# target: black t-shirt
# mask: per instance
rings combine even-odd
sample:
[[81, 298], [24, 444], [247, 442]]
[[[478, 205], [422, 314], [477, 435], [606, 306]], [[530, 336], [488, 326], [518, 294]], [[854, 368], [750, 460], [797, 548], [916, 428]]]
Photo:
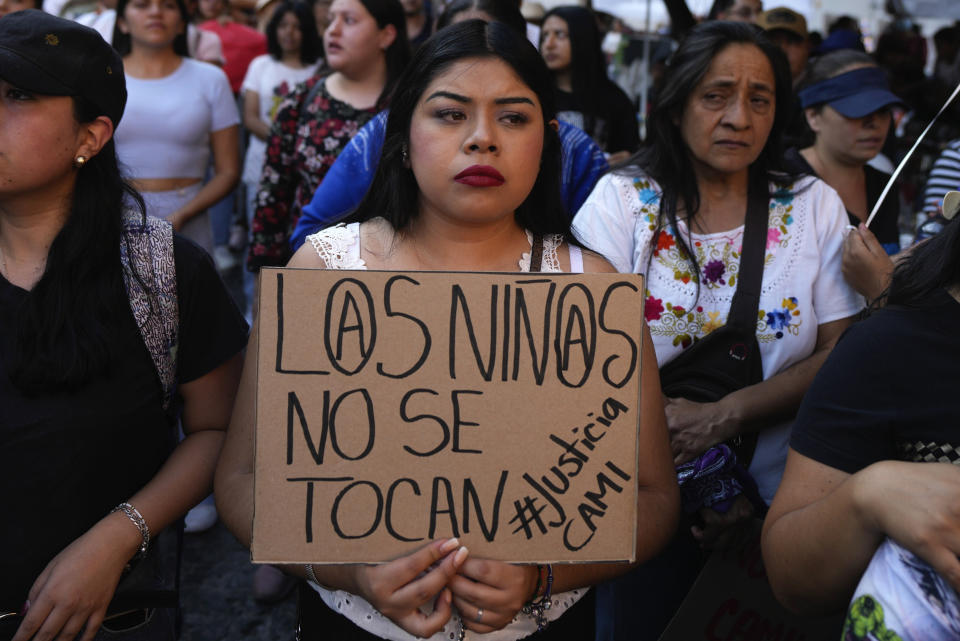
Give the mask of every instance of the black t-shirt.
[[[114, 339], [114, 358], [107, 372], [75, 392], [26, 397], [11, 382], [9, 375], [19, 310], [28, 293], [0, 277], [0, 486], [4, 498], [0, 536], [0, 611], [20, 609], [34, 580], [52, 558], [116, 506], [144, 486], [157, 472], [175, 443], [175, 434], [163, 411], [159, 377], [127, 303]], [[179, 303], [178, 383], [199, 379], [239, 352], [246, 343], [247, 326], [205, 252], [190, 241], [175, 235], [174, 247]]]
[[[899, 252], [899, 202], [895, 188], [888, 194], [876, 216], [870, 225], [870, 229], [888, 252], [892, 249]], [[872, 211], [884, 188], [889, 180], [890, 175], [865, 164], [864, 168], [868, 211]], [[788, 168], [792, 171], [799, 173], [805, 173], [816, 176], [817, 174], [796, 148], [792, 148], [787, 151], [785, 158]], [[855, 215], [848, 211], [848, 218], [851, 224], [855, 226], [861, 222]]]
[[603, 85], [602, 95], [593, 103], [604, 106], [597, 112], [588, 110], [582, 99], [570, 92], [557, 90], [557, 106], [558, 118], [585, 131], [605, 153], [614, 153], [620, 151], [634, 152], [640, 145], [637, 113], [628, 96], [616, 85], [611, 82]]
[[960, 304], [945, 291], [941, 290], [921, 307], [911, 308], [893, 306], [880, 310], [847, 330], [819, 372], [803, 400], [792, 432], [791, 447], [802, 455], [832, 467], [852, 474], [875, 462], [890, 460], [955, 462], [960, 455], [960, 394], [958, 390], [960, 354]]

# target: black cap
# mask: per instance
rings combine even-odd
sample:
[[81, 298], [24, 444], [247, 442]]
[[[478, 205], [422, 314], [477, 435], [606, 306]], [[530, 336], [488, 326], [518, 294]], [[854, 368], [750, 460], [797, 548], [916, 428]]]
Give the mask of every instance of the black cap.
[[122, 116], [127, 96], [122, 61], [119, 55], [94, 29], [33, 9], [9, 13], [0, 20], [0, 77], [21, 89], [39, 94], [81, 97], [99, 108], [105, 116], [110, 117], [115, 129]]

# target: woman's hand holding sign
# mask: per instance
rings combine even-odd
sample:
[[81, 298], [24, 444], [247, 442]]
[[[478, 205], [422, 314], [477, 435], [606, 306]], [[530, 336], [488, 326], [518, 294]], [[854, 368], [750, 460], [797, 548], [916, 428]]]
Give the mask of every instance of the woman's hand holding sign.
[[[453, 538], [443, 541], [436, 541], [408, 555], [382, 565], [357, 565], [356, 581], [359, 594], [380, 612], [406, 631], [418, 637], [428, 638], [443, 628], [450, 618], [452, 595], [447, 586], [464, 564], [468, 553], [467, 548], [460, 545], [458, 539]], [[430, 601], [434, 601], [433, 613], [426, 614], [419, 609]]]
[[469, 559], [449, 584], [453, 594], [453, 602], [461, 616], [465, 628], [476, 633], [483, 634], [498, 630], [510, 623], [529, 598], [537, 584], [538, 573], [536, 565], [515, 565], [488, 559]]

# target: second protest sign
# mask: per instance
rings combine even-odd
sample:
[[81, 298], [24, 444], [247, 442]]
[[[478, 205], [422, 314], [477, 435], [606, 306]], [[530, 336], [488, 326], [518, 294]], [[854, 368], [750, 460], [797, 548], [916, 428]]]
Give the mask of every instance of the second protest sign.
[[262, 272], [259, 335], [253, 560], [258, 562], [289, 563], [383, 562], [400, 556], [433, 539], [458, 535], [475, 556], [514, 562], [584, 562], [633, 560], [636, 531], [636, 487], [643, 290], [641, 276], [610, 274], [487, 274], [431, 272], [356, 272], [265, 268]]

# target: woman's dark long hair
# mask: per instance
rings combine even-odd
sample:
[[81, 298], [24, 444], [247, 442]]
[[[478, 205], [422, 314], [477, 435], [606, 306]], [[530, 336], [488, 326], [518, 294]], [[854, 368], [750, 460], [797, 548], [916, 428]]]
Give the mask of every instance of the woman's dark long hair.
[[386, 108], [390, 102], [392, 93], [397, 86], [398, 80], [410, 61], [410, 48], [406, 30], [406, 21], [404, 12], [399, 0], [359, 0], [376, 21], [379, 28], [385, 28], [388, 24], [395, 26], [396, 36], [391, 44], [385, 51], [386, 69], [386, 82], [377, 102], [378, 107], [382, 109]]
[[[688, 231], [693, 229], [701, 202], [696, 173], [679, 126], [689, 97], [707, 72], [714, 58], [731, 44], [747, 44], [756, 46], [769, 61], [774, 74], [776, 107], [773, 125], [761, 153], [749, 168], [749, 184], [766, 186], [771, 182], [782, 188], [790, 185], [796, 177], [785, 169], [781, 139], [793, 99], [791, 78], [788, 63], [782, 51], [772, 43], [753, 25], [734, 22], [714, 21], [700, 24], [691, 31], [673, 56], [664, 74], [665, 80], [653, 106], [648, 120], [646, 141], [637, 153], [617, 172], [635, 174], [634, 164], [657, 182], [662, 190], [658, 230], [669, 229], [679, 243], [682, 253], [692, 264], [691, 274], [699, 275], [700, 267], [687, 239], [679, 232], [677, 221], [678, 206], [682, 203], [686, 211]], [[659, 231], [651, 237], [654, 244], [658, 241]]]
[[912, 307], [922, 307], [930, 302], [932, 295], [942, 288], [948, 288], [960, 285], [960, 214], [952, 220], [935, 236], [916, 246], [896, 265], [886, 299], [888, 305], [900, 305]]
[[277, 8], [266, 27], [267, 49], [269, 54], [276, 60], [280, 60], [283, 55], [277, 36], [280, 23], [287, 14], [292, 14], [297, 18], [301, 34], [300, 61], [307, 65], [313, 64], [318, 58], [322, 50], [321, 40], [316, 28], [316, 23], [311, 8], [305, 3], [298, 0], [283, 0]]
[[406, 230], [419, 213], [419, 187], [412, 172], [404, 164], [402, 155], [409, 142], [410, 125], [413, 113], [422, 95], [432, 80], [458, 61], [470, 58], [498, 59], [506, 63], [537, 96], [541, 106], [544, 123], [544, 140], [540, 171], [531, 192], [515, 212], [516, 221], [521, 227], [539, 234], [559, 233], [569, 237], [569, 218], [565, 215], [560, 192], [560, 142], [556, 132], [548, 123], [556, 117], [554, 102], [552, 77], [538, 52], [526, 38], [504, 24], [470, 19], [439, 31], [420, 47], [398, 85], [387, 121], [381, 158], [369, 190], [348, 221], [363, 221], [382, 216], [398, 231]]
[[[611, 86], [616, 87], [607, 75], [606, 60], [601, 48], [602, 38], [592, 11], [579, 6], [562, 6], [549, 10], [544, 17], [544, 22], [553, 15], [566, 22], [571, 52], [570, 72], [572, 93], [582, 105], [587, 131], [593, 131], [593, 125], [590, 121], [598, 114], [603, 113], [606, 107], [603, 102], [608, 99]], [[543, 41], [543, 32], [541, 32], [541, 50]]]
[[[123, 211], [126, 202], [134, 202], [145, 217], [143, 200], [121, 177], [113, 141], [109, 140], [78, 172], [69, 216], [50, 247], [44, 273], [25, 299], [18, 321], [16, 348], [11, 369], [11, 379], [20, 390], [27, 394], [75, 389], [105, 372], [116, 349], [113, 342], [120, 318], [131, 313], [123, 285], [120, 249]], [[91, 122], [101, 111], [79, 98], [74, 98], [74, 116], [78, 122]]]
[[513, 0], [454, 0], [447, 5], [437, 21], [436, 26], [437, 31], [451, 25], [459, 14], [466, 12], [481, 12], [489, 16], [494, 21], [500, 22], [512, 28], [518, 33], [525, 36], [526, 32], [526, 23], [520, 11], [518, 3]]
[[[121, 31], [120, 22], [123, 17], [126, 8], [131, 0], [118, 0], [116, 8], [116, 20], [113, 32], [112, 44], [115, 50], [122, 56], [129, 55], [132, 46], [130, 34]], [[184, 31], [177, 35], [173, 42], [173, 49], [176, 54], [182, 57], [189, 57], [187, 38], [187, 30], [191, 19], [184, 0], [176, 0], [177, 6], [179, 10]]]

